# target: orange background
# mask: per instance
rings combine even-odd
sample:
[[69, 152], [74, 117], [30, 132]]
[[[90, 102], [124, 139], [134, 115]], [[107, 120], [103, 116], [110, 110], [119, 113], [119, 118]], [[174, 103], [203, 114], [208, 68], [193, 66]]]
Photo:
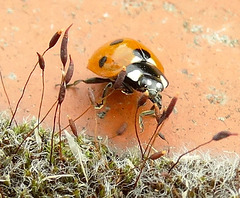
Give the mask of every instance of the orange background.
[[[75, 66], [73, 80], [84, 79], [95, 75], [86, 69], [87, 60], [95, 50], [105, 42], [119, 38], [128, 37], [140, 40], [153, 51], [165, 67], [165, 74], [171, 85], [163, 92], [163, 103], [166, 107], [170, 100], [168, 96], [173, 96], [179, 93], [179, 98], [174, 112], [166, 123], [162, 131], [168, 141], [172, 151], [178, 151], [184, 147], [191, 148], [195, 145], [211, 139], [214, 134], [222, 130], [228, 130], [238, 133], [240, 112], [239, 101], [240, 68], [239, 63], [240, 52], [238, 39], [240, 34], [239, 17], [240, 2], [236, 0], [191, 1], [187, 0], [181, 1], [174, 0], [170, 1], [148, 0], [137, 1], [129, 0], [86, 1], [82, 0], [59, 1], [28, 1], [2, 1], [0, 11], [1, 18], [0, 45], [0, 67], [12, 106], [15, 106], [27, 77], [37, 60], [36, 52], [43, 52], [46, 48], [51, 37], [58, 29], [67, 28], [72, 22], [73, 25], [69, 32], [69, 40], [68, 51], [72, 56]], [[140, 94], [136, 93], [130, 96], [126, 96], [119, 92], [115, 92], [107, 101], [106, 105], [100, 112], [106, 112], [105, 118], [97, 120], [98, 133], [102, 135], [106, 134], [110, 137], [115, 136], [118, 129], [125, 121], [128, 125], [127, 130], [122, 136], [108, 139], [118, 147], [132, 146], [135, 141], [134, 128], [134, 114], [136, 107], [136, 102]], [[74, 89], [69, 89], [62, 107], [62, 126], [66, 125], [68, 115], [74, 118], [84, 111], [90, 104], [87, 94], [87, 88], [92, 87], [97, 98], [101, 95], [102, 86], [80, 84]], [[57, 98], [58, 90], [54, 85], [60, 82], [61, 74], [61, 64], [59, 56], [60, 41], [54, 48], [45, 55], [46, 69], [46, 91], [42, 113], [43, 116]], [[30, 118], [37, 115], [41, 93], [41, 72], [38, 67], [31, 80], [24, 98], [17, 114], [17, 119]], [[214, 151], [235, 152], [240, 153], [240, 135], [210, 144], [206, 148]], [[92, 109], [77, 122], [78, 130], [86, 129], [87, 133], [93, 134], [95, 126], [95, 111]], [[142, 141], [147, 140], [152, 133], [156, 125], [154, 118], [145, 118], [145, 130], [141, 135]], [[0, 85], [0, 110], [6, 110], [8, 107], [6, 98]], [[47, 127], [51, 127], [53, 122], [53, 112], [43, 124]], [[168, 145], [159, 138], [155, 146], [159, 149]], [[150, 103], [142, 109], [148, 109], [151, 105]]]

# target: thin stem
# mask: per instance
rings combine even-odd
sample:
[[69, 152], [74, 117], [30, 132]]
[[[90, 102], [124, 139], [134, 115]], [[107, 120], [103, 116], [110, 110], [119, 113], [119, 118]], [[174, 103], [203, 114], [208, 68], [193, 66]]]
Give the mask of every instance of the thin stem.
[[16, 150], [15, 153], [16, 154], [24, 142], [34, 131], [38, 126], [39, 125], [44, 121], [53, 108], [57, 103], [59, 101], [55, 101], [54, 103], [43, 118], [33, 129], [29, 132], [20, 144]]
[[142, 147], [140, 139], [138, 133], [137, 126], [136, 122], [137, 124], [137, 115], [139, 107], [137, 107], [135, 114], [135, 121], [134, 119], [135, 126], [134, 124], [135, 128], [135, 132], [139, 146], [142, 157], [143, 160], [144, 157], [143, 148]]
[[[76, 118], [72, 121], [74, 122], [76, 121], [83, 116], [92, 106], [90, 105], [85, 111]], [[70, 126], [70, 124], [69, 124], [62, 129], [61, 128], [61, 132], [60, 130], [55, 134], [60, 133], [64, 130]]]
[[147, 155], [147, 159], [150, 154], [150, 152], [152, 148], [158, 134], [158, 131], [162, 128], [164, 123], [160, 123], [162, 124], [158, 124], [150, 140], [144, 153], [144, 155], [145, 155], [147, 151], [147, 153], [146, 157]]
[[62, 153], [61, 142], [62, 142], [61, 137], [62, 133], [61, 135], [61, 104], [59, 104], [59, 115], [58, 119], [59, 131], [60, 131], [59, 136], [59, 147], [60, 159], [64, 158], [62, 157]]
[[[7, 93], [4, 83], [1, 71], [0, 70], [0, 74], [1, 82], [5, 95], [7, 99], [8, 105], [12, 115], [13, 117], [13, 111], [11, 105], [10, 100]], [[15, 119], [14, 120], [14, 121], [17, 127], [17, 123]]]
[[[39, 108], [38, 117], [37, 120], [39, 124], [40, 116], [41, 112], [41, 111], [43, 100], [45, 90], [45, 86], [44, 83], [45, 85], [44, 80], [44, 70], [42, 70], [42, 91], [40, 103]], [[39, 131], [39, 125], [38, 123], [38, 133]]]
[[188, 152], [181, 154], [183, 155], [180, 155], [176, 162], [175, 162], [169, 170], [168, 173], [172, 172], [171, 171], [178, 163], [183, 156], [194, 151], [195, 150], [196, 150], [201, 147], [212, 142], [213, 140], [212, 139], [209, 141], [199, 145], [191, 150], [187, 151]]
[[51, 48], [48, 48], [43, 52], [42, 56], [46, 55], [44, 54]]
[[97, 121], [97, 113], [95, 109], [95, 123], [94, 136], [94, 140], [96, 148], [99, 150], [99, 144], [97, 143], [97, 139], [98, 131], [97, 133], [98, 128]]
[[30, 79], [38, 64], [38, 60], [37, 62], [34, 66], [34, 67], [30, 73], [27, 79], [27, 81], [26, 81], [24, 86], [23, 89], [22, 93], [18, 101], [13, 114], [9, 124], [10, 127], [15, 116], [18, 109], [18, 107], [23, 97], [28, 83]]
[[[22, 93], [18, 101], [14, 111], [12, 117], [10, 121], [9, 126], [11, 126], [12, 122], [14, 119], [18, 109], [20, 103], [23, 97], [28, 83], [31, 77], [37, 66], [39, 62], [40, 61], [37, 61], [29, 75], [26, 82], [25, 83], [24, 87], [23, 88]], [[47, 48], [43, 53], [42, 56], [44, 56], [44, 54], [51, 48]]]
[[55, 129], [56, 119], [57, 112], [59, 105], [59, 103], [58, 103], [55, 110], [54, 118], [53, 129], [52, 130], [51, 143], [50, 158], [50, 165], [52, 165], [52, 157], [53, 153], [54, 141], [53, 142]]

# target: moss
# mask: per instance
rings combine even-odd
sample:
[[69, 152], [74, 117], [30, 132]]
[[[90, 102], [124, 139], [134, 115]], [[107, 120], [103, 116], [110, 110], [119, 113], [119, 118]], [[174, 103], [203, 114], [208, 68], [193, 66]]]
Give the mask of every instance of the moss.
[[51, 133], [41, 128], [39, 132], [40, 144], [36, 140], [37, 135], [32, 134], [26, 140], [16, 155], [15, 153], [16, 149], [26, 135], [35, 125], [34, 121], [9, 128], [7, 124], [10, 122], [3, 117], [0, 120], [0, 195], [7, 197], [185, 197], [235, 197], [239, 196], [240, 171], [238, 155], [231, 159], [223, 156], [222, 159], [212, 159], [204, 154], [200, 158], [198, 154], [189, 155], [181, 160], [177, 166], [173, 169], [170, 175], [165, 174], [169, 169], [175, 160], [176, 154], [172, 157], [166, 156], [154, 161], [147, 161], [139, 180], [138, 185], [134, 188], [135, 181], [139, 174], [141, 165], [141, 159], [137, 148], [127, 152], [123, 155], [115, 154], [103, 140], [99, 140], [99, 144], [96, 149], [93, 138], [83, 134], [78, 137], [68, 136], [66, 130], [63, 134], [62, 150], [63, 160], [59, 156], [58, 136], [55, 137], [54, 160], [53, 166], [49, 166], [50, 138]]

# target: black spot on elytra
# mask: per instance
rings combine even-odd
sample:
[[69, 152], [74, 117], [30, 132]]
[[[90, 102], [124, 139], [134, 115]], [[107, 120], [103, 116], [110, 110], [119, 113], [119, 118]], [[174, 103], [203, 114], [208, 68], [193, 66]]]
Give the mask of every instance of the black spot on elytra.
[[149, 59], [150, 57], [151, 59], [151, 55], [149, 54], [150, 53], [143, 49], [135, 49], [134, 51], [133, 49], [133, 53], [136, 57], [137, 56], [142, 59], [145, 60]]
[[118, 39], [110, 43], [110, 46], [118, 44], [123, 42], [123, 39]]
[[107, 58], [108, 57], [104, 56], [99, 60], [99, 67], [102, 68], [107, 60]]

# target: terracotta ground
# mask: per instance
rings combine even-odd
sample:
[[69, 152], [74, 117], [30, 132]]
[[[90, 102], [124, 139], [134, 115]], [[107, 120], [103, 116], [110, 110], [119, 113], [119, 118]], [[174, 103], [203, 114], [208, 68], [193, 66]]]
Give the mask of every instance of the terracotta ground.
[[[240, 4], [238, 0], [226, 0], [180, 1], [174, 0], [170, 1], [148, 0], [137, 1], [127, 0], [87, 1], [81, 0], [53, 1], [5, 1], [1, 3], [0, 14], [0, 67], [12, 106], [15, 106], [27, 77], [37, 59], [36, 52], [43, 52], [46, 48], [51, 37], [58, 29], [65, 28], [72, 23], [74, 24], [70, 31], [69, 49], [75, 64], [75, 71], [73, 80], [95, 76], [86, 69], [87, 60], [97, 47], [110, 40], [125, 37], [130, 37], [140, 40], [152, 50], [158, 56], [165, 68], [165, 74], [170, 82], [170, 86], [163, 92], [163, 102], [166, 107], [170, 100], [168, 95], [173, 96], [179, 93], [179, 99], [174, 112], [162, 130], [172, 149], [178, 150], [184, 146], [188, 148], [208, 140], [218, 131], [227, 130], [238, 133], [240, 112], [239, 102], [240, 66], [239, 62], [240, 52], [238, 39], [240, 34], [239, 15]], [[118, 91], [108, 99], [106, 106], [100, 112], [107, 113], [103, 119], [97, 118], [98, 133], [102, 135], [107, 133], [109, 137], [115, 136], [117, 130], [125, 121], [128, 125], [127, 130], [122, 136], [110, 138], [111, 143], [121, 147], [132, 146], [135, 139], [133, 118], [139, 93], [127, 97]], [[60, 81], [61, 71], [61, 63], [59, 57], [59, 43], [45, 56], [46, 66], [46, 94], [44, 100], [42, 115], [46, 112], [56, 99], [58, 90], [53, 86]], [[62, 127], [67, 123], [67, 115], [74, 118], [84, 111], [90, 103], [87, 94], [88, 85], [81, 84], [75, 89], [69, 89], [62, 110]], [[41, 73], [38, 67], [31, 80], [24, 98], [17, 114], [17, 119], [30, 118], [37, 115], [41, 90]], [[240, 153], [240, 135], [210, 144], [204, 149], [209, 149], [214, 153], [224, 151]], [[79, 130], [86, 129], [88, 134], [93, 134], [95, 126], [95, 111], [92, 109], [77, 122]], [[148, 139], [155, 126], [155, 120], [151, 118], [145, 118], [145, 131], [140, 135], [143, 141]], [[7, 100], [0, 85], [0, 110], [8, 109]], [[92, 86], [97, 97], [101, 94], [102, 86]], [[167, 144], [158, 138], [155, 146], [160, 149]], [[52, 126], [52, 113], [43, 124], [48, 127]], [[150, 108], [149, 104], [144, 109]]]

